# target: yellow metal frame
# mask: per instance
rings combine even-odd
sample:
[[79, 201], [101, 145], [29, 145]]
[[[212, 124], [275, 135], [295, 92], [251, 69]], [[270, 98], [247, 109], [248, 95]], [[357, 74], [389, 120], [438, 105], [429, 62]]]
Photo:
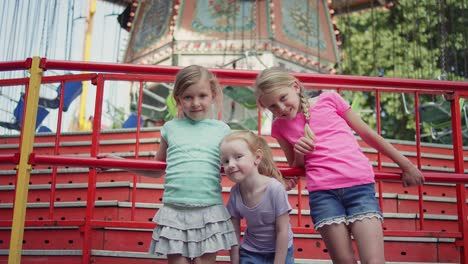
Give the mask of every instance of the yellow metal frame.
[[36, 122], [40, 88], [43, 71], [40, 67], [40, 58], [35, 56], [32, 60], [32, 64], [30, 70], [30, 75], [28, 91], [25, 104], [26, 108], [24, 118], [24, 122], [21, 133], [22, 133], [22, 138], [19, 163], [17, 167], [17, 179], [13, 218], [8, 261], [9, 264], [20, 264], [22, 247], [24, 232], [24, 228], [28, 194], [29, 186], [30, 173], [32, 166], [28, 163], [30, 154], [32, 153], [35, 134], [35, 126]]
[[[85, 35], [84, 45], [83, 60], [88, 61], [90, 60], [91, 50], [91, 45], [92, 33], [94, 17], [96, 10], [97, 0], [89, 0], [89, 15], [87, 23], [88, 23], [87, 28]], [[88, 86], [87, 82], [83, 82], [82, 93], [80, 99], [80, 103], [78, 121], [78, 129], [81, 131], [87, 131], [91, 130], [91, 124], [87, 121], [86, 116], [86, 107], [88, 90]]]

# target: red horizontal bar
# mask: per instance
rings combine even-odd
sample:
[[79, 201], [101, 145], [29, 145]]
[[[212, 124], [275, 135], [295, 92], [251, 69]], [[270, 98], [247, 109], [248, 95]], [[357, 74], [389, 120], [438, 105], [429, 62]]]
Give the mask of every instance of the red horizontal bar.
[[90, 62], [78, 61], [47, 60], [46, 58], [42, 58], [40, 64], [43, 69], [52, 70], [86, 71], [124, 73], [152, 74], [157, 74], [174, 75], [183, 67], [173, 66], [164, 66], [127, 64]]
[[16, 153], [12, 154], [0, 154], [0, 163], [7, 164], [17, 164], [19, 163], [20, 155], [19, 153]]
[[[85, 220], [26, 220], [25, 223], [25, 227], [44, 227], [49, 226], [47, 227], [54, 226], [60, 227], [63, 226], [70, 226], [68, 227], [75, 226], [82, 226], [85, 224]], [[0, 220], [0, 227], [12, 227], [12, 221], [10, 220]]]
[[278, 166], [277, 166], [282, 175], [286, 177], [302, 176], [305, 174], [303, 168], [296, 167]]
[[[88, 157], [69, 156], [41, 155], [33, 153], [30, 155], [29, 164], [34, 165], [71, 166], [80, 167], [92, 167], [109, 168], [132, 169], [147, 169], [162, 170], [166, 168], [166, 163], [157, 161], [132, 159], [102, 158]], [[459, 173], [449, 173], [423, 172], [426, 182], [459, 183], [468, 183], [468, 175]], [[397, 181], [401, 181], [401, 173], [377, 171], [375, 171], [375, 178], [378, 180]], [[296, 176], [303, 176], [305, 171], [301, 168], [294, 167], [278, 166], [279, 169], [283, 176], [287, 177]], [[220, 173], [224, 173], [222, 169]]]
[[41, 79], [41, 83], [58, 83], [62, 81], [86, 81], [91, 80], [97, 77], [97, 74], [93, 73], [88, 73], [90, 74], [72, 74], [68, 75], [52, 76], [46, 76]]
[[[422, 172], [426, 182], [430, 182], [449, 183], [468, 183], [468, 175], [460, 173], [448, 173], [428, 172]], [[375, 178], [378, 180], [397, 181], [401, 181], [401, 173], [397, 173], [383, 172], [375, 171]]]
[[419, 89], [428, 90], [468, 90], [468, 82], [454, 81], [432, 80], [409, 79], [399, 78], [376, 77], [360, 76], [339, 75], [327, 74], [296, 73], [295, 73], [294, 74], [301, 82], [308, 83], [338, 84], [349, 85], [354, 85], [364, 87], [376, 87], [381, 88], [385, 87], [402, 88], [413, 90], [421, 90]]
[[45, 165], [64, 166], [87, 167], [112, 168], [129, 169], [147, 169], [162, 170], [166, 168], [166, 163], [164, 162], [145, 160], [129, 159], [107, 158], [84, 157], [72, 156], [41, 155], [33, 153], [30, 155], [29, 162], [32, 165]]
[[397, 237], [405, 237], [409, 236], [420, 237], [441, 238], [462, 238], [462, 236], [461, 232], [453, 232], [433, 231], [399, 231], [395, 230], [397, 231], [384, 231], [384, 235], [388, 236]]
[[0, 86], [10, 86], [25, 85], [29, 83], [29, 78], [17, 78], [15, 79], [0, 79]]
[[[150, 75], [136, 74], [109, 73], [108, 73], [102, 75], [103, 79], [106, 80], [131, 81], [134, 82], [136, 81], [155, 82], [174, 82], [175, 78], [175, 75], [166, 75], [154, 74]], [[228, 76], [218, 76], [217, 74], [217, 78], [221, 85], [245, 86], [252, 86], [254, 82], [254, 79], [248, 79], [232, 78]]]
[[173, 82], [175, 79], [175, 75], [166, 75], [154, 74], [150, 75], [136, 74], [125, 74], [119, 73], [111, 74], [113, 73], [108, 73], [106, 74], [102, 74], [103, 79], [106, 80], [127, 81], [136, 82], [136, 81], [157, 82]]
[[[452, 173], [447, 173], [427, 172], [423, 172], [424, 177], [426, 182], [454, 183], [468, 183], [468, 174]], [[401, 173], [378, 171], [374, 171], [376, 180], [396, 181], [400, 182], [402, 177]], [[290, 167], [286, 167], [278, 166], [279, 169], [284, 176], [300, 176], [304, 175], [304, 170], [301, 168]]]
[[96, 220], [92, 220], [91, 222], [91, 226], [95, 228], [113, 227], [116, 228], [134, 228], [151, 229], [155, 228], [156, 224], [157, 223], [151, 222], [147, 222], [127, 221], [108, 221]]
[[26, 70], [30, 68], [31, 67], [32, 59], [30, 58], [25, 59], [27, 60], [19, 61], [14, 61], [4, 62], [0, 62], [0, 71], [22, 70]]
[[[357, 76], [326, 74], [300, 73], [291, 73], [307, 85], [346, 85], [363, 88], [367, 87], [383, 89], [388, 88], [396, 89], [409, 92], [419, 90], [444, 91], [451, 90], [457, 92], [464, 92], [468, 91], [468, 83], [459, 81], [427, 80], [396, 78], [379, 77]], [[178, 66], [144, 65], [129, 64], [105, 63], [74, 61], [47, 60], [43, 58], [40, 65], [45, 69], [66, 70], [77, 70], [103, 72], [146, 74], [175, 75], [182, 67]], [[252, 83], [259, 73], [259, 71], [247, 70], [240, 70], [209, 68], [220, 79], [224, 78], [239, 79]]]
[[[43, 155], [32, 153], [29, 159], [29, 163], [32, 165], [41, 165], [64, 166], [89, 167], [109, 168], [132, 169], [149, 169], [162, 170], [166, 168], [166, 163], [153, 160], [122, 159], [116, 158], [101, 158], [89, 157], [67, 156], [47, 155]], [[279, 167], [280, 172], [285, 176], [297, 176], [304, 175], [303, 169], [299, 168], [285, 167]]]
[[412, 93], [417, 92], [430, 94], [433, 93], [451, 93], [454, 91], [450, 89], [439, 88], [441, 89], [431, 89], [419, 88], [415, 89], [410, 87], [399, 87], [376, 85], [363, 85], [358, 83], [354, 84], [330, 83], [307, 83], [306, 81], [302, 81], [305, 88], [318, 90], [321, 89], [339, 89], [357, 91], [361, 91], [374, 92], [376, 88], [381, 91], [395, 93]]

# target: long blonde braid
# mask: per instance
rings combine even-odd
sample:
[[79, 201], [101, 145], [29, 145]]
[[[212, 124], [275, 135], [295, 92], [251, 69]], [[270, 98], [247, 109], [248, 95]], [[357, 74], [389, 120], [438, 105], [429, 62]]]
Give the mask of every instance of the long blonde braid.
[[299, 85], [301, 89], [301, 93], [299, 94], [302, 110], [303, 113], [305, 117], [304, 136], [315, 141], [316, 137], [309, 125], [310, 115], [310, 104], [308, 99], [306, 95], [304, 94], [302, 85], [298, 84]]

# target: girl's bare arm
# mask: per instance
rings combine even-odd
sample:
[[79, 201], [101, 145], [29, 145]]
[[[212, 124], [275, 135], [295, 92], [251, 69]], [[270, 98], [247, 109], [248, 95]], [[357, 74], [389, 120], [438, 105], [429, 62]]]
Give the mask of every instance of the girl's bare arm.
[[274, 264], [284, 264], [287, 255], [289, 238], [289, 232], [288, 234], [290, 220], [289, 215], [289, 213], [285, 213], [280, 216], [276, 218], [276, 247]]
[[235, 232], [237, 237], [238, 244], [237, 245], [232, 247], [230, 251], [230, 253], [231, 263], [235, 264], [239, 264], [240, 259], [239, 255], [240, 235], [240, 219], [235, 218], [231, 218], [232, 223], [234, 227]]
[[[167, 148], [168, 148], [167, 144], [163, 138], [161, 138], [158, 150], [155, 155], [154, 159], [158, 161], [166, 161]], [[149, 177], [158, 178], [165, 174], [165, 170], [135, 170], [131, 172], [133, 172], [139, 175]]]
[[[149, 177], [158, 178], [165, 174], [165, 170], [146, 170], [130, 169], [132, 170], [128, 170], [128, 171], [141, 176]], [[166, 158], [167, 144], [161, 137], [161, 140], [159, 148], [155, 155], [154, 159], [158, 161], [165, 161]], [[123, 157], [112, 155], [101, 155], [97, 157], [100, 158], [121, 158]], [[99, 170], [103, 171], [106, 169], [101, 169]]]
[[350, 127], [368, 144], [394, 161], [400, 168], [403, 172], [402, 177], [402, 181], [404, 186], [413, 186], [418, 185], [424, 183], [424, 178], [422, 174], [416, 166], [408, 159], [404, 156], [394, 147], [391, 144], [378, 134], [365, 123], [358, 114], [350, 109], [345, 114], [345, 118]]
[[296, 152], [292, 145], [286, 140], [282, 139], [277, 139], [277, 141], [283, 151], [290, 167], [304, 167], [304, 155]]

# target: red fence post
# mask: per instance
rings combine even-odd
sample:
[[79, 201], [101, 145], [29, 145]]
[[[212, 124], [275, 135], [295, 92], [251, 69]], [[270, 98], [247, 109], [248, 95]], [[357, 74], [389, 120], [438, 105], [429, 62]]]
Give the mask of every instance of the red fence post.
[[[449, 98], [451, 104], [452, 124], [453, 149], [454, 153], [454, 163], [455, 173], [464, 173], [463, 149], [463, 145], [461, 127], [460, 103], [459, 101], [460, 97], [456, 92], [451, 99]], [[457, 200], [458, 220], [459, 230], [461, 233], [462, 237], [459, 245], [461, 246], [460, 255], [460, 263], [466, 263], [468, 255], [468, 231], [466, 195], [466, 191], [465, 184], [456, 184], [456, 191]]]

